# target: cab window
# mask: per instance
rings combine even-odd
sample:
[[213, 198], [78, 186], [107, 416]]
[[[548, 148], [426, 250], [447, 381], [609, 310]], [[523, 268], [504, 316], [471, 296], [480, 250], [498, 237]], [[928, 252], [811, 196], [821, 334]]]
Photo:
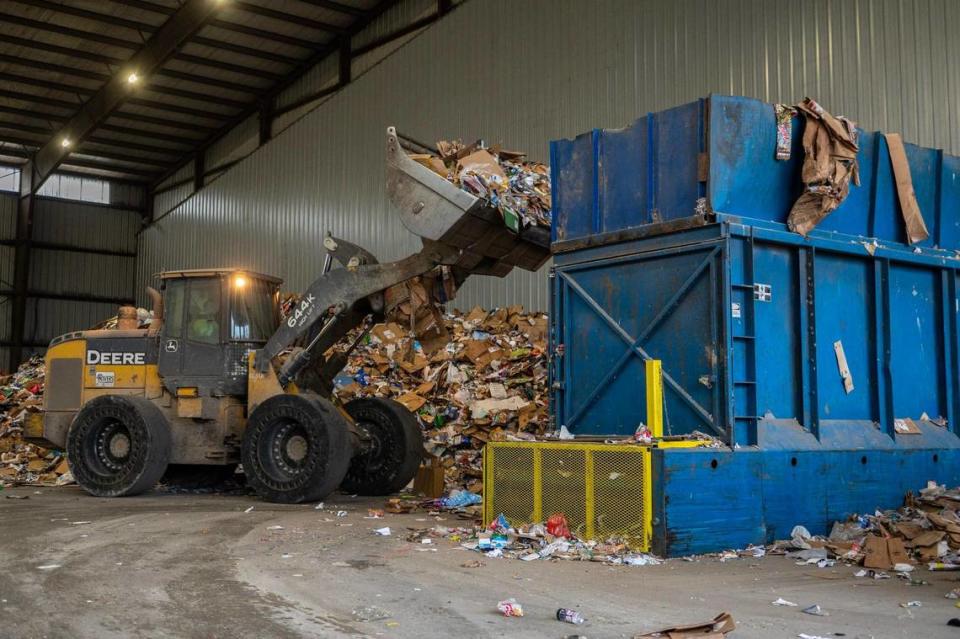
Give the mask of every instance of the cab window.
[[187, 339], [192, 341], [209, 344], [219, 344], [219, 316], [221, 283], [218, 277], [210, 279], [194, 279], [190, 281], [190, 288], [187, 303], [187, 315], [186, 319]]
[[182, 336], [183, 314], [183, 305], [186, 288], [186, 282], [182, 280], [169, 280], [166, 284], [165, 288], [164, 315], [164, 331], [167, 336], [178, 338]]
[[268, 282], [239, 275], [232, 278], [230, 284], [231, 311], [230, 320], [230, 339], [237, 341], [267, 341], [276, 328], [274, 294], [274, 287]]

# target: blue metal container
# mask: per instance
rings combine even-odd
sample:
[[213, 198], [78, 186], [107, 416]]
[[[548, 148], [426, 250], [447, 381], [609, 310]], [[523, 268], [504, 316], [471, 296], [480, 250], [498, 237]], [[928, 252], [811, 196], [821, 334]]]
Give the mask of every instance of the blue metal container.
[[[551, 278], [552, 407], [556, 422], [576, 434], [628, 435], [646, 420], [644, 360], [663, 361], [666, 435], [703, 431], [724, 443], [719, 449], [656, 450], [654, 457], [655, 549], [667, 556], [710, 551], [784, 538], [797, 523], [817, 534], [851, 513], [899, 506], [906, 491], [923, 487], [928, 480], [960, 485], [960, 261], [954, 251], [909, 247], [894, 239], [900, 228], [894, 194], [877, 191], [879, 166], [841, 208], [807, 238], [788, 232], [782, 222], [797, 190], [763, 167], [760, 147], [773, 167], [773, 120], [748, 135], [724, 137], [739, 142], [729, 153], [717, 154], [718, 117], [730, 110], [763, 106], [752, 100], [713, 97], [708, 110], [704, 101], [645, 118], [671, 129], [671, 140], [702, 139], [706, 110], [711, 114], [710, 198], [740, 213], [690, 216], [688, 204], [703, 196], [704, 183], [693, 179], [704, 164], [696, 145], [673, 144], [668, 155], [658, 151], [631, 164], [629, 153], [613, 168], [607, 145], [583, 151], [599, 165], [574, 154], [552, 167], [560, 209], [553, 229], [560, 239]], [[941, 172], [932, 201], [923, 194], [925, 173], [914, 167], [917, 190], [932, 236], [946, 238], [960, 216], [960, 197]], [[605, 193], [576, 209], [592, 212], [586, 227], [570, 206], [574, 181], [588, 190], [602, 183]], [[886, 228], [889, 238], [876, 242], [859, 237], [858, 229]], [[637, 184], [636, 175], [652, 175], [655, 207]], [[596, 134], [553, 145], [554, 162], [565, 146], [598, 139]], [[596, 180], [589, 171], [607, 164], [614, 175]], [[635, 224], [654, 209], [660, 211], [661, 223]], [[932, 151], [935, 167], [944, 172], [948, 158]], [[841, 371], [841, 352], [853, 385], [848, 390]], [[748, 170], [744, 156], [753, 157], [759, 168]], [[587, 178], [575, 175], [574, 166], [586, 167]], [[687, 177], [671, 183], [663, 175]], [[913, 148], [912, 161], [925, 150]]]
[[[554, 242], [598, 242], [597, 235], [624, 237], [639, 232], [644, 225], [691, 222], [709, 212], [719, 220], [741, 220], [752, 225], [784, 230], [788, 212], [801, 192], [802, 124], [799, 117], [793, 119], [793, 146], [790, 161], [775, 160], [776, 126], [772, 105], [749, 98], [713, 95], [708, 98], [640, 118], [633, 125], [617, 130], [599, 130], [550, 144], [553, 175]], [[876, 238], [882, 242], [906, 242], [886, 141], [881, 133], [859, 131], [861, 186], [852, 186], [848, 198], [811, 234], [816, 237], [846, 236]], [[926, 249], [960, 249], [960, 159], [938, 150], [905, 144], [913, 185], [930, 237], [918, 245]]]

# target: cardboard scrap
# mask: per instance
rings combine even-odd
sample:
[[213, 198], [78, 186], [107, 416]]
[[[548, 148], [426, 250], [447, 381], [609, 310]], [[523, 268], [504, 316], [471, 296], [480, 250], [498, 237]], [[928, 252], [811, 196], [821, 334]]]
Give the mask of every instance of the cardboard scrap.
[[[898, 564], [911, 564], [935, 561], [960, 564], [960, 488], [950, 489], [931, 482], [916, 495], [909, 493], [905, 496], [904, 506], [897, 510], [879, 511], [864, 515], [851, 515], [847, 521], [834, 523], [828, 537], [809, 537], [804, 540], [809, 546], [826, 548], [828, 561], [840, 560], [880, 571], [892, 570]], [[794, 539], [775, 543], [770, 550], [795, 550], [799, 547]], [[797, 550], [792, 556], [803, 559]]]
[[842, 341], [838, 340], [833, 344], [838, 367], [838, 371], [844, 386], [844, 389], [847, 394], [851, 393], [854, 389], [853, 379], [847, 361], [843, 348]]
[[894, 418], [894, 429], [897, 434], [921, 434], [921, 430], [914, 420], [907, 418]]
[[735, 630], [736, 625], [731, 613], [723, 612], [716, 616], [713, 620], [684, 625], [673, 626], [647, 633], [634, 636], [634, 639], [662, 638], [669, 639], [723, 639], [729, 633]]
[[909, 166], [901, 136], [897, 133], [888, 133], [883, 135], [887, 143], [889, 154], [902, 215], [905, 225], [909, 244], [914, 244], [927, 239], [929, 234], [916, 198]]
[[805, 188], [794, 204], [788, 216], [787, 225], [790, 230], [805, 236], [840, 205], [849, 193], [850, 181], [859, 185], [857, 154], [858, 148], [855, 124], [847, 119], [833, 116], [814, 100], [808, 97], [794, 107], [805, 119], [803, 137], [804, 159], [801, 178]]

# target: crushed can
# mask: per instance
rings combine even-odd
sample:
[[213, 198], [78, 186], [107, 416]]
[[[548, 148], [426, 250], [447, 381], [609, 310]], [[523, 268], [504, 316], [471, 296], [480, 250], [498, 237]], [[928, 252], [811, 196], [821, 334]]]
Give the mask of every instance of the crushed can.
[[585, 621], [584, 617], [577, 611], [571, 609], [561, 608], [556, 611], [556, 617], [559, 621], [579, 625], [583, 624]]

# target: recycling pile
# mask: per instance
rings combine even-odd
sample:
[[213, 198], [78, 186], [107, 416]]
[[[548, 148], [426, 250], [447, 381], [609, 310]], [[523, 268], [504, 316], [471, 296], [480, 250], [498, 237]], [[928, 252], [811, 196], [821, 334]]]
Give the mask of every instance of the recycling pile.
[[395, 399], [417, 415], [423, 429], [427, 451], [441, 459], [447, 488], [466, 488], [475, 493], [482, 491], [481, 448], [487, 441], [533, 440], [548, 429], [545, 356], [547, 323], [546, 315], [525, 313], [520, 305], [488, 312], [477, 307], [465, 315], [457, 312], [441, 315], [442, 331], [415, 339], [398, 324], [391, 322], [375, 326], [352, 353], [346, 366], [335, 381], [335, 393], [344, 402], [360, 397], [387, 397]]
[[461, 140], [436, 142], [437, 153], [411, 154], [411, 158], [427, 167], [474, 196], [486, 200], [502, 214], [506, 226], [517, 232], [521, 227], [536, 226], [549, 228], [551, 223], [551, 197], [549, 167], [540, 163], [522, 160], [526, 154], [502, 149], [497, 146], [486, 147], [481, 140], [466, 146]]
[[40, 411], [44, 384], [44, 364], [41, 358], [36, 357], [21, 365], [15, 374], [0, 377], [0, 448], [0, 487], [21, 484], [44, 485], [62, 485], [74, 482], [64, 455], [24, 442], [22, 438], [24, 420], [29, 413]]
[[893, 569], [898, 572], [910, 572], [917, 562], [928, 563], [931, 570], [960, 570], [960, 488], [951, 489], [931, 483], [916, 496], [907, 494], [903, 507], [896, 510], [878, 511], [871, 515], [855, 515], [843, 522], [835, 522], [828, 537], [812, 536], [801, 526], [794, 528], [791, 540], [775, 543], [773, 550], [789, 550], [788, 555], [807, 563], [816, 563], [822, 567], [831, 566], [838, 560], [876, 571]]

